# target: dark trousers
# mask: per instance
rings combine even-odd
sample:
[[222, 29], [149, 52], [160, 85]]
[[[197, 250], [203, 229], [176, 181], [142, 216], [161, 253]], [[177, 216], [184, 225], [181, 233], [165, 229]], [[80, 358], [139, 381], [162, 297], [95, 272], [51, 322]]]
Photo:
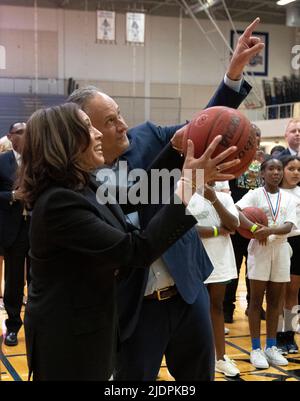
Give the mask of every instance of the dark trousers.
[[167, 300], [162, 301], [154, 300], [144, 300], [136, 328], [132, 336], [121, 344], [117, 360], [116, 371], [114, 375], [114, 380], [133, 381], [151, 381], [156, 380], [160, 368], [163, 355], [165, 355], [167, 367], [172, 376], [177, 380], [185, 380], [210, 381], [214, 379], [214, 351], [213, 336], [210, 316], [209, 295], [204, 285], [200, 284], [201, 288], [199, 295], [194, 304], [190, 305], [184, 302], [179, 294]]
[[[247, 267], [247, 258], [248, 254], [247, 250], [249, 242], [250, 241], [237, 233], [231, 237], [235, 255], [236, 267], [237, 265], [238, 278], [233, 280], [226, 286], [226, 290], [223, 305], [225, 312], [232, 314], [235, 308], [236, 296], [237, 289], [241, 266], [244, 256], [246, 259], [246, 269]], [[249, 305], [250, 293], [250, 285], [249, 280], [246, 276], [247, 296], [247, 301]]]
[[29, 222], [24, 220], [21, 224], [19, 232], [13, 244], [9, 247], [4, 247], [5, 275], [4, 302], [5, 309], [9, 317], [5, 320], [6, 326], [8, 332], [18, 332], [22, 325], [22, 320], [20, 315], [23, 301], [24, 287], [25, 262], [26, 260], [27, 278], [27, 284], [29, 279], [30, 261], [28, 255], [29, 247], [28, 230]]

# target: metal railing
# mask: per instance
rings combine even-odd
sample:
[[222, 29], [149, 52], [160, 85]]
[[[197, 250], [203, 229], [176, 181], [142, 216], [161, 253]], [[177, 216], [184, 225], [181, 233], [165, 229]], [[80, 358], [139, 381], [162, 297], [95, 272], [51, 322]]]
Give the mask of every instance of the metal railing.
[[295, 105], [300, 104], [300, 103], [296, 102], [291, 102], [287, 103], [269, 105], [264, 107], [252, 109], [245, 109], [243, 110], [245, 114], [251, 121], [268, 120], [277, 119], [290, 118], [294, 117], [295, 109]]
[[294, 114], [294, 107], [297, 102], [288, 102], [290, 103], [285, 103], [273, 105], [269, 105], [265, 107], [265, 119], [275, 119], [288, 118], [292, 118]]
[[[157, 121], [162, 124], [169, 123], [177, 123], [181, 121], [181, 98], [155, 98], [118, 96], [114, 96], [119, 102], [124, 103], [122, 109], [124, 113], [133, 125], [149, 118]], [[50, 78], [39, 78], [39, 79], [24, 77], [0, 77], [0, 93], [15, 94], [60, 95], [67, 95], [68, 80], [64, 79]], [[258, 108], [245, 108], [243, 113], [252, 121], [287, 118], [293, 117], [295, 102], [270, 105]]]
[[66, 95], [66, 79], [48, 78], [39, 78], [37, 81], [35, 78], [25, 77], [17, 77], [19, 78], [11, 77], [0, 77], [0, 93], [28, 94], [37, 94], [62, 95]]

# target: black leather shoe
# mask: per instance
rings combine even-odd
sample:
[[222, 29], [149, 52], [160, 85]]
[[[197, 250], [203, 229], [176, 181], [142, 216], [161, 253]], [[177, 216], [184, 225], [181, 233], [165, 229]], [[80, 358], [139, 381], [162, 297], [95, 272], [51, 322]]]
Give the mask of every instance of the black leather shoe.
[[13, 332], [8, 332], [5, 337], [4, 342], [5, 345], [10, 346], [14, 346], [18, 345], [17, 333]]
[[225, 311], [224, 312], [224, 322], [227, 323], [233, 323], [233, 312]]

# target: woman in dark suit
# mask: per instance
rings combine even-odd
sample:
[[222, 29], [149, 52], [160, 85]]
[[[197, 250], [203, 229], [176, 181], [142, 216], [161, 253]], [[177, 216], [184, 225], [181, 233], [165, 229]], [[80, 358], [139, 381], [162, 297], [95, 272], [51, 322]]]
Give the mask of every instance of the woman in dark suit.
[[[75, 105], [70, 103], [65, 105], [39, 110], [29, 119], [25, 136], [20, 177], [20, 186], [24, 200], [32, 210], [30, 238], [32, 265], [32, 278], [25, 315], [25, 331], [29, 370], [35, 380], [108, 380], [112, 373], [118, 337], [118, 328], [115, 296], [116, 282], [133, 269], [148, 266], [181, 236], [197, 222], [193, 216], [186, 214], [185, 207], [194, 191], [195, 184], [182, 175], [174, 195], [181, 202], [171, 202], [158, 212], [143, 232], [132, 231], [126, 222], [125, 217], [117, 204], [99, 204], [96, 199], [95, 190], [89, 180], [89, 173], [104, 163], [101, 144], [102, 134], [91, 126], [88, 116]], [[194, 170], [205, 166], [205, 180], [210, 180], [216, 175], [220, 177], [220, 170], [237, 162], [223, 163], [217, 166], [234, 148], [211, 160], [211, 154], [221, 138], [216, 139], [200, 159], [193, 159], [193, 147], [190, 142], [184, 167]]]

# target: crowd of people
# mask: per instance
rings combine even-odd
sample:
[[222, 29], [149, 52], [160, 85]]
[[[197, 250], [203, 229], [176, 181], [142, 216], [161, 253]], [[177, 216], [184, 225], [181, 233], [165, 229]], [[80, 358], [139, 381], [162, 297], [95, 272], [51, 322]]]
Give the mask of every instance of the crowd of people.
[[[224, 161], [237, 148], [231, 147], [213, 158], [213, 153], [222, 137], [217, 136], [198, 159], [194, 157], [194, 144], [189, 140], [186, 155], [182, 157], [184, 124], [163, 127], [147, 122], [129, 129], [116, 101], [93, 86], [75, 90], [65, 104], [36, 111], [27, 122], [14, 122], [7, 135], [13, 148], [0, 154], [0, 244], [5, 263], [4, 307], [7, 313], [5, 344], [12, 347], [18, 344], [18, 333], [22, 324], [21, 313], [25, 281], [28, 285], [28, 297], [24, 321], [29, 376], [36, 380], [119, 380], [143, 381], [156, 379], [164, 355], [170, 373], [177, 380], [213, 380], [215, 370], [229, 376], [239, 375], [239, 368], [225, 353], [224, 322], [232, 323], [238, 275], [243, 256], [247, 256], [247, 277], [249, 281], [249, 323], [252, 345], [250, 360], [255, 367], [266, 368], [271, 364], [286, 365], [284, 354], [299, 351], [293, 337], [297, 312], [295, 305], [299, 290], [299, 246], [297, 233], [300, 211], [298, 184], [300, 180], [300, 158], [294, 154], [300, 150], [300, 121], [293, 119], [287, 127], [286, 137], [291, 155], [285, 155], [286, 150], [273, 157], [268, 157], [259, 151], [243, 176], [236, 178], [225, 170], [237, 164], [238, 160]], [[259, 38], [251, 36], [260, 19], [256, 19], [240, 37], [223, 80], [207, 106], [221, 105], [237, 108], [252, 88], [243, 78], [244, 66], [264, 47]], [[177, 183], [169, 182], [169, 202], [150, 203], [150, 196], [147, 202], [121, 204], [107, 185], [110, 202], [101, 202], [101, 188], [105, 187], [104, 170], [113, 172], [117, 178], [113, 189], [131, 191], [142, 183], [129, 181], [124, 171], [124, 162], [128, 170], [141, 169], [147, 172], [144, 178], [147, 182], [153, 169], [181, 170]], [[262, 207], [268, 217], [269, 227], [251, 223], [241, 212], [246, 206]], [[260, 323], [264, 293], [267, 303], [267, 344], [263, 352], [260, 341]], [[240, 224], [255, 236], [250, 244], [234, 232]], [[199, 181], [198, 169], [204, 170], [204, 179]], [[227, 256], [220, 259], [219, 246]], [[260, 131], [256, 128], [259, 145]]]

